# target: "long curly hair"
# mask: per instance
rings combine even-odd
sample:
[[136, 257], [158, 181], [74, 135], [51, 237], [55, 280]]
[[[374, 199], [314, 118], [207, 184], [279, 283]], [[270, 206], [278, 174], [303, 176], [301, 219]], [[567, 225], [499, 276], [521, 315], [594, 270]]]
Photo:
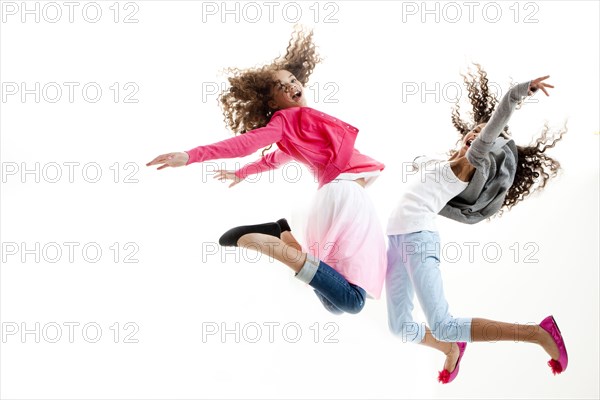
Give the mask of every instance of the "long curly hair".
[[251, 130], [266, 126], [276, 110], [269, 106], [269, 102], [272, 98], [272, 89], [277, 83], [273, 77], [273, 73], [278, 70], [288, 70], [305, 86], [316, 65], [322, 61], [317, 53], [312, 31], [306, 32], [300, 28], [295, 28], [286, 50], [286, 54], [275, 59], [269, 64], [261, 67], [248, 69], [228, 68], [224, 71], [232, 75], [228, 78], [230, 87], [222, 93], [219, 97], [224, 116], [224, 121], [227, 127], [232, 130], [234, 134], [243, 134]]
[[[516, 172], [513, 182], [506, 195], [501, 210], [509, 210], [521, 201], [536, 191], [544, 188], [548, 180], [556, 176], [560, 168], [560, 163], [545, 153], [547, 149], [553, 148], [562, 138], [567, 131], [566, 125], [557, 131], [551, 131], [546, 122], [542, 131], [529, 146], [516, 146], [518, 155]], [[498, 102], [496, 95], [490, 90], [487, 74], [479, 64], [474, 64], [478, 70], [474, 73], [470, 71], [462, 76], [468, 92], [468, 98], [472, 108], [467, 121], [463, 120], [461, 116], [458, 101], [453, 108], [451, 117], [452, 123], [460, 134], [462, 138], [476, 126], [489, 121]], [[511, 134], [507, 125], [502, 133], [509, 138]]]

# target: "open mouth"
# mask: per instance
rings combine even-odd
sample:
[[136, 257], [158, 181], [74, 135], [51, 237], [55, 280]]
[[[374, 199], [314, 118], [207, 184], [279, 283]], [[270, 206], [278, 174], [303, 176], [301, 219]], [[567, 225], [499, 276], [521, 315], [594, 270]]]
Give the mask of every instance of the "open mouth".
[[293, 92], [292, 96], [292, 100], [295, 101], [299, 100], [301, 98], [302, 94], [303, 93], [299, 90], [297, 90]]
[[472, 143], [476, 140], [477, 136], [478, 135], [472, 135], [465, 143], [465, 144], [467, 147], [471, 147]]

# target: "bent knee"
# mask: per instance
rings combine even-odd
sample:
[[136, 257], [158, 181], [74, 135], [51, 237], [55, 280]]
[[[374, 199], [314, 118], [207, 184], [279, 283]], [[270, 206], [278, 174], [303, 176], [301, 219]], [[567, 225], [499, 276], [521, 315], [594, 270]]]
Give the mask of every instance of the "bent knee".
[[343, 311], [345, 311], [350, 314], [357, 314], [362, 311], [365, 305], [365, 299], [363, 298], [357, 298], [357, 300], [347, 305], [346, 309]]
[[349, 300], [345, 306], [344, 311], [353, 314], [357, 314], [362, 311], [365, 305], [366, 297], [366, 292], [361, 288], [357, 286], [352, 285], [354, 289], [353, 295], [351, 295]]

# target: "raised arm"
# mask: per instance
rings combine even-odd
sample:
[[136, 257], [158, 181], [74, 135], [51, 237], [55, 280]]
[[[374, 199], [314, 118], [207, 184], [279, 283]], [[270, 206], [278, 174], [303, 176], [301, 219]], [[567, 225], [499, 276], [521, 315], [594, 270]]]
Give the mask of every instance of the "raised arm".
[[474, 165], [472, 158], [487, 157], [487, 154], [491, 149], [495, 140], [496, 140], [507, 124], [518, 102], [529, 93], [529, 88], [530, 82], [525, 82], [517, 85], [512, 88], [504, 95], [490, 119], [482, 130], [478, 137], [474, 140], [466, 154], [467, 159]]
[[489, 121], [485, 126], [479, 136], [474, 140], [466, 154], [467, 160], [473, 165], [478, 165], [480, 160], [487, 157], [487, 153], [492, 149], [494, 143], [507, 124], [518, 102], [524, 97], [535, 92], [540, 88], [548, 96], [547, 88], [553, 88], [553, 86], [543, 82], [541, 82], [550, 76], [545, 76], [531, 81], [518, 84], [509, 90], [503, 97]]

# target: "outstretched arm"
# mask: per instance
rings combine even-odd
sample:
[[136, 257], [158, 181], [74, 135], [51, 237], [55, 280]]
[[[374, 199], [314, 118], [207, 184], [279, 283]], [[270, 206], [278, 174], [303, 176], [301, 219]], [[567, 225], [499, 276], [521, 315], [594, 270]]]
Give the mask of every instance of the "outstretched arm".
[[157, 168], [158, 171], [167, 167], [178, 167], [186, 165], [189, 159], [188, 153], [184, 152], [173, 152], [171, 153], [162, 154], [156, 157], [151, 161], [146, 164], [146, 166], [149, 166], [163, 164]]
[[267, 126], [255, 129], [241, 135], [209, 145], [204, 146], [200, 146], [188, 151], [163, 154], [146, 164], [148, 166], [162, 164], [158, 169], [162, 169], [168, 167], [178, 167], [196, 162], [200, 162], [217, 159], [243, 157], [251, 154], [258, 150], [281, 140], [283, 133], [283, 117], [277, 116], [271, 120]]
[[276, 150], [266, 155], [260, 159], [243, 167], [236, 171], [222, 170], [216, 171], [215, 179], [226, 180], [233, 180], [229, 187], [233, 187], [234, 186], [243, 180], [248, 176], [261, 173], [278, 168], [294, 158], [278, 149]]
[[473, 165], [478, 165], [481, 158], [486, 158], [488, 153], [493, 146], [494, 142], [506, 126], [517, 104], [522, 98], [535, 92], [540, 89], [548, 96], [547, 88], [552, 88], [555, 86], [542, 82], [550, 76], [544, 76], [531, 81], [519, 84], [510, 89], [503, 97], [488, 123], [486, 124], [481, 133], [473, 142], [466, 155], [469, 162]]

